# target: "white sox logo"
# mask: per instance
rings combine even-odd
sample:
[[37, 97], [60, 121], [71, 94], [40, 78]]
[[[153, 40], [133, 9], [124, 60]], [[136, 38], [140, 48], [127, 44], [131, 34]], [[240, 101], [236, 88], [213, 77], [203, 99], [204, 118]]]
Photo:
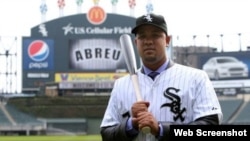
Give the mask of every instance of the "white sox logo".
[[170, 107], [170, 111], [176, 115], [173, 117], [174, 121], [177, 121], [179, 119], [182, 121], [184, 121], [185, 117], [184, 118], [182, 114], [186, 111], [186, 108], [182, 108], [181, 110], [181, 100], [179, 96], [175, 94], [174, 94], [170, 91], [173, 90], [177, 93], [181, 90], [173, 87], [170, 87], [166, 89], [164, 93], [164, 96], [172, 101], [171, 103], [166, 103], [161, 106], [161, 108], [164, 107]]
[[144, 15], [144, 19], [148, 20], [146, 21], [148, 22], [152, 22], [152, 19], [150, 15], [148, 14], [149, 15]]

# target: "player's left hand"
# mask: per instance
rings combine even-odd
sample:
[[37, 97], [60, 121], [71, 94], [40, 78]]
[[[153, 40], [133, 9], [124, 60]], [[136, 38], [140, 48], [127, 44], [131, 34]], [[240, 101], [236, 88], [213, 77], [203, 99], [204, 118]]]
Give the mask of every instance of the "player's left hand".
[[155, 135], [156, 137], [159, 133], [159, 126], [158, 122], [153, 115], [149, 112], [142, 112], [138, 113], [137, 117], [139, 128], [140, 131], [143, 127], [147, 127], [146, 126], [151, 128], [151, 134]]

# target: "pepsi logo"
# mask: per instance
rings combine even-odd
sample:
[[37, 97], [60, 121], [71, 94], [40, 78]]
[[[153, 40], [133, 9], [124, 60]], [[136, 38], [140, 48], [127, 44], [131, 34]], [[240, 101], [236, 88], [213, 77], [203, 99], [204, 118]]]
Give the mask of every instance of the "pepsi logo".
[[41, 40], [36, 40], [32, 42], [31, 42], [28, 48], [28, 54], [30, 58], [34, 61], [39, 62], [43, 61], [48, 57], [49, 53], [49, 48], [47, 43]]

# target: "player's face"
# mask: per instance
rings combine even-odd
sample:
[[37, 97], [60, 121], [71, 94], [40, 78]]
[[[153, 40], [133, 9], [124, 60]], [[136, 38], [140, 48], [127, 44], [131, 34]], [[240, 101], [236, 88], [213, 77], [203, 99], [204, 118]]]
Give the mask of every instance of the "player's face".
[[154, 26], [150, 25], [142, 25], [137, 31], [135, 42], [138, 52], [141, 57], [142, 61], [143, 61], [144, 65], [153, 70], [154, 70], [161, 66], [166, 60], [166, 47], [168, 46], [169, 40], [170, 38], [160, 29]]

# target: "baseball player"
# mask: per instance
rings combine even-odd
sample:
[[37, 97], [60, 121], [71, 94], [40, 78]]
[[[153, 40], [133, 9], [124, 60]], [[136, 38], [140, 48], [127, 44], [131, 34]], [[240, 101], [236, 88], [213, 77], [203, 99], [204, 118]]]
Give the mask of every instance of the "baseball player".
[[[186, 125], [217, 125], [221, 123], [222, 119], [222, 111], [218, 99], [211, 82], [206, 73], [202, 70], [181, 65], [174, 62], [169, 58], [167, 56], [166, 49], [168, 46], [170, 39], [168, 35], [166, 23], [163, 16], [154, 14], [150, 14], [141, 16], [136, 19], [136, 25], [131, 32], [135, 35], [135, 43], [143, 64], [141, 68], [138, 69], [137, 74], [143, 101], [137, 101], [132, 83], [131, 77], [128, 75], [118, 79], [115, 83], [112, 91], [108, 105], [101, 124], [101, 133], [103, 141], [164, 141], [168, 140], [169, 136], [170, 125], [177, 125], [181, 124]], [[149, 134], [146, 134], [140, 130], [144, 127], [148, 127], [151, 129]], [[157, 74], [154, 79], [147, 75], [152, 72]]]

